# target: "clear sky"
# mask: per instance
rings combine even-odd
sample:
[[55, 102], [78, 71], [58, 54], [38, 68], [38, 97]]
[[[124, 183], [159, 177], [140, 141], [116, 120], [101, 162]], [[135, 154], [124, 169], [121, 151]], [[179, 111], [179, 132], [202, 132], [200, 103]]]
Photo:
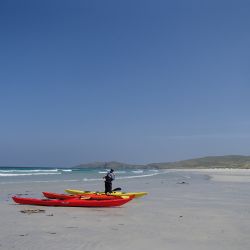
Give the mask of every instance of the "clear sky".
[[211, 155], [241, 154], [250, 156], [250, 2], [241, 0], [232, 1], [228, 0], [104, 0], [29, 0], [0, 0], [0, 165], [23, 166], [73, 166], [77, 164], [95, 161], [116, 161], [135, 163], [167, 162]]

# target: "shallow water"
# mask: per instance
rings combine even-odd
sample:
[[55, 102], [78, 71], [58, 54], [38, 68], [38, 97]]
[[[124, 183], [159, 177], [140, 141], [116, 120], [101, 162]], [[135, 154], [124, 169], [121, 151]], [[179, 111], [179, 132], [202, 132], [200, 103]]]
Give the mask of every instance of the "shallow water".
[[[101, 180], [108, 170], [104, 169], [84, 168], [46, 168], [14, 167], [0, 167], [0, 184], [22, 183], [37, 182], [63, 182], [93, 181], [97, 181]], [[122, 170], [115, 171], [116, 179], [140, 178], [157, 175], [162, 173], [163, 171], [152, 169], [143, 170], [141, 169], [126, 169]]]

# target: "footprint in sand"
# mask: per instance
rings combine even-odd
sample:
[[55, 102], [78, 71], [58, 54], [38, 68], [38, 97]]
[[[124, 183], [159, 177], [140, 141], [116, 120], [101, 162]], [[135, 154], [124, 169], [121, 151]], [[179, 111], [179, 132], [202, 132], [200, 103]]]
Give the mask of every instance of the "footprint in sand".
[[24, 234], [22, 234], [18, 235], [23, 237], [24, 236], [28, 236], [28, 233]]

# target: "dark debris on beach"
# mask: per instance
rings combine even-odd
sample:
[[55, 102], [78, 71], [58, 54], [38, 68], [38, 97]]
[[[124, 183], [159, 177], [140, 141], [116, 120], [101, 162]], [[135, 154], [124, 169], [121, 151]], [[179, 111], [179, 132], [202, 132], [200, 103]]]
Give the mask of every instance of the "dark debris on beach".
[[29, 215], [35, 213], [45, 213], [45, 210], [41, 209], [23, 209], [25, 210], [20, 210], [21, 213], [24, 213]]

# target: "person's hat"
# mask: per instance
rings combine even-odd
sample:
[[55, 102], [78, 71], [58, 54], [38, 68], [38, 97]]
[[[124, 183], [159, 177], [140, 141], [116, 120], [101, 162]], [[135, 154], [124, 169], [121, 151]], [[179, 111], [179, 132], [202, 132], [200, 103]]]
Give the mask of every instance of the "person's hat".
[[110, 172], [114, 172], [114, 170], [112, 169], [110, 169]]

